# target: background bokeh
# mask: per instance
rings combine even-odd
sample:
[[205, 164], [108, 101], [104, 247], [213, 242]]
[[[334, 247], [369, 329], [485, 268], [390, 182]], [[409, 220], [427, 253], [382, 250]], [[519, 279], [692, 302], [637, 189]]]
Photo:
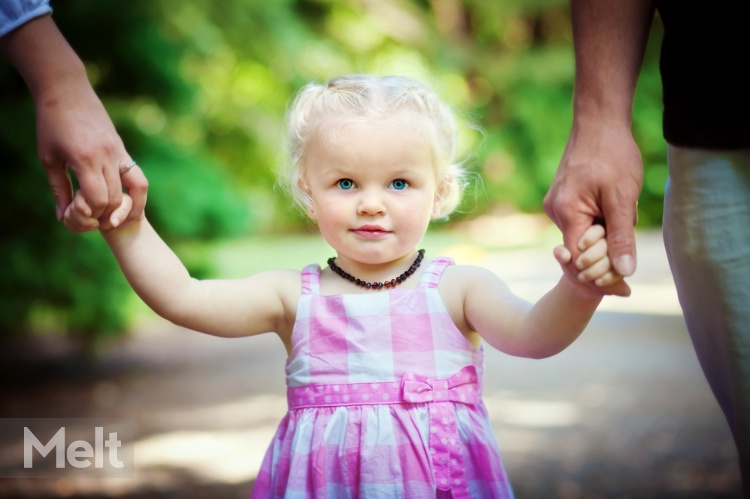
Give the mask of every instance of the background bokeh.
[[[347, 73], [403, 74], [429, 81], [462, 118], [461, 152], [474, 176], [459, 213], [431, 228], [423, 242], [430, 255], [449, 254], [459, 262], [485, 266], [500, 275], [519, 296], [535, 301], [561, 277], [550, 250], [562, 238], [542, 212], [542, 201], [557, 168], [570, 128], [574, 65], [567, 0], [76, 0], [53, 0], [53, 17], [85, 63], [91, 80], [128, 148], [150, 180], [147, 216], [196, 277], [239, 277], [268, 268], [300, 268], [311, 261], [323, 264], [332, 251], [274, 185], [287, 102], [303, 84]], [[59, 418], [121, 418], [133, 429], [128, 444], [135, 448], [136, 478], [128, 480], [72, 476], [53, 479], [1, 478], [18, 457], [16, 438], [0, 429], [0, 497], [156, 498], [209, 499], [247, 497], [264, 452], [285, 409], [283, 348], [273, 335], [230, 340], [185, 331], [157, 317], [131, 292], [99, 234], [72, 235], [55, 221], [53, 201], [36, 154], [33, 105], [23, 83], [10, 65], [0, 62], [0, 376], [0, 418], [45, 418], [53, 428]], [[667, 152], [661, 133], [661, 91], [657, 64], [661, 26], [656, 18], [636, 96], [633, 127], [645, 164], [644, 186], [639, 203], [638, 241], [639, 263], [630, 299], [606, 298], [583, 337], [559, 355], [542, 361], [515, 358], [487, 348], [485, 399], [512, 484], [519, 498], [739, 498], [737, 459], [730, 432], [702, 374], [684, 326], [659, 234]]]
[[[294, 93], [307, 82], [346, 73], [405, 74], [429, 81], [464, 119], [461, 144], [468, 166], [477, 174], [460, 212], [452, 217], [452, 224], [493, 212], [541, 213], [541, 202], [555, 172], [569, 131], [574, 68], [567, 1], [555, 0], [387, 0], [287, 0], [274, 2], [191, 0], [109, 0], [105, 8], [98, 1], [53, 2], [54, 19], [87, 66], [89, 75], [131, 154], [145, 170], [151, 184], [147, 216], [170, 243], [225, 240], [261, 234], [305, 230], [311, 227], [273, 187], [280, 154], [284, 109]], [[32, 102], [21, 80], [7, 63], [0, 65], [0, 157], [5, 181], [0, 184], [0, 262], [0, 337], [53, 329], [93, 342], [97, 337], [120, 333], [132, 325], [127, 308], [120, 306], [130, 293], [98, 235], [72, 236], [55, 223], [53, 206], [36, 153]], [[646, 163], [645, 184], [639, 206], [641, 227], [659, 225], [666, 172], [656, 45], [652, 43], [639, 88], [633, 127]], [[212, 263], [197, 256], [186, 263], [199, 277], [211, 272]]]

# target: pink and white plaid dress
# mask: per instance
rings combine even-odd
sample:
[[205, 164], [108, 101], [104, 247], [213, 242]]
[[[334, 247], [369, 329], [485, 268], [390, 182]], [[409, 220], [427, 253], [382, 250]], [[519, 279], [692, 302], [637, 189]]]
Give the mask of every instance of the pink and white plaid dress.
[[288, 409], [267, 452], [251, 498], [425, 498], [436, 497], [473, 498], [513, 498], [482, 398], [483, 349], [472, 346], [452, 321], [436, 288], [443, 271], [453, 260], [441, 256], [428, 264], [417, 289], [396, 289], [370, 293], [323, 296], [319, 292], [320, 267], [313, 264], [302, 269], [302, 291], [292, 335], [292, 352], [286, 364]]

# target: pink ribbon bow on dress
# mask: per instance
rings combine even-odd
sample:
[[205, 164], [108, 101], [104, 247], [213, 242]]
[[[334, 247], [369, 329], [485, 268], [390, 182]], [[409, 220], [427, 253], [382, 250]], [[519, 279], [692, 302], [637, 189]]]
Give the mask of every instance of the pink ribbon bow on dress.
[[412, 403], [437, 402], [453, 402], [476, 405], [479, 399], [477, 384], [478, 377], [475, 366], [471, 365], [465, 367], [447, 379], [437, 380], [409, 373], [404, 374], [402, 380], [403, 400]]

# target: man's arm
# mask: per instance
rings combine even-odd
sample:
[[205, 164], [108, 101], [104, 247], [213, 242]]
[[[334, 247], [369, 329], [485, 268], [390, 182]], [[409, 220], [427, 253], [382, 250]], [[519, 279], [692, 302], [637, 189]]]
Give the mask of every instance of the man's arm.
[[598, 121], [605, 117], [629, 129], [631, 122], [632, 103], [655, 8], [653, 0], [572, 0], [571, 8], [576, 66], [576, 75], [574, 99], [574, 119], [592, 118]]
[[[610, 258], [619, 274], [629, 276], [635, 271], [636, 261], [634, 227], [636, 216], [636, 204], [642, 186], [643, 170], [640, 152], [632, 137], [631, 118], [633, 99], [654, 12], [654, 1], [614, 0], [573, 0], [571, 9], [573, 26], [576, 68], [573, 123], [569, 138], [553, 183], [545, 198], [544, 207], [549, 216], [562, 229], [565, 247], [572, 248], [588, 227], [597, 221], [606, 224]], [[625, 290], [625, 283], [618, 283], [619, 290]], [[572, 266], [565, 272], [577, 273]], [[579, 256], [574, 252], [572, 262]]]

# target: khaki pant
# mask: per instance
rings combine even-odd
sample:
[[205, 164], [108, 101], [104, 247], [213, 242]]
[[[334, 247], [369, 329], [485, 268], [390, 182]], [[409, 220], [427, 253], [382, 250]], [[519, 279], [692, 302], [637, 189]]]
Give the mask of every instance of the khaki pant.
[[750, 499], [750, 149], [731, 151], [710, 151], [670, 146], [668, 151], [669, 177], [665, 199], [663, 231], [666, 250], [685, 319], [700, 364], [712, 390], [727, 419], [737, 446], [745, 496]]

